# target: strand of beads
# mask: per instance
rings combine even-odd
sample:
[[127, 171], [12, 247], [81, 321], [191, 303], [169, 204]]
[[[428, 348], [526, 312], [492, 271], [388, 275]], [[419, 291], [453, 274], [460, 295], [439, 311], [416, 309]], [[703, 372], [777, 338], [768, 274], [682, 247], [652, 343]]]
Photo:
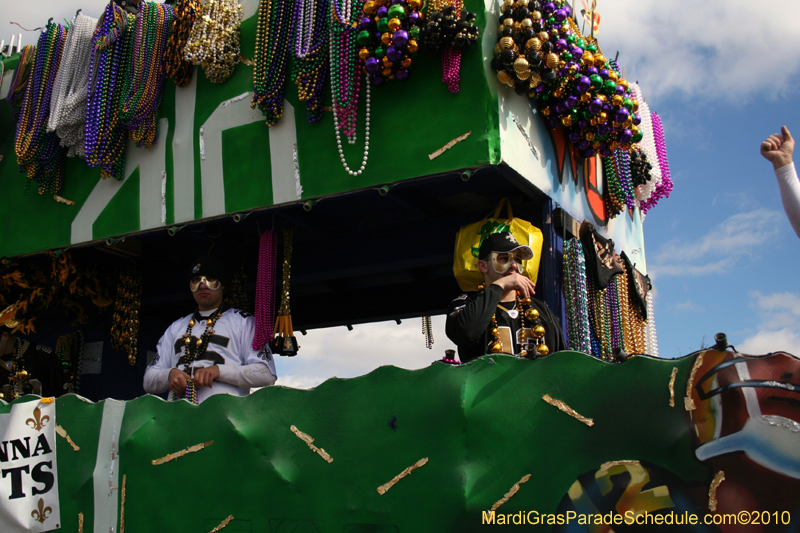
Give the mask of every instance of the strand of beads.
[[649, 210], [657, 204], [660, 199], [669, 197], [673, 187], [673, 183], [671, 179], [667, 157], [663, 128], [661, 120], [657, 113], [653, 112], [651, 116], [654, 142], [657, 155], [657, 160], [661, 175], [661, 181], [656, 185], [650, 198], [644, 204], [643, 209]]
[[603, 165], [605, 182], [606, 186], [605, 191], [604, 200], [606, 215], [609, 218], [615, 218], [624, 208], [624, 193], [618, 176], [617, 161], [613, 156], [603, 157]]
[[585, 262], [582, 245], [580, 239], [572, 239], [565, 244], [564, 259], [565, 281], [564, 285], [566, 302], [568, 307], [567, 316], [568, 333], [571, 349], [590, 354], [592, 350], [590, 327]]
[[[189, 322], [182, 340], [186, 349], [185, 355], [184, 372], [190, 373], [192, 363], [205, 353], [211, 337], [215, 332], [214, 328], [217, 321], [228, 307], [224, 304], [219, 307], [207, 318], [201, 317], [197, 311]], [[195, 325], [203, 319], [206, 324], [203, 334], [192, 344], [192, 332]]]
[[595, 292], [595, 286], [594, 277], [587, 271], [586, 281], [587, 291], [587, 303], [589, 322], [590, 333], [591, 353], [594, 357], [602, 358], [602, 344], [600, 340], [600, 332], [598, 327]]
[[165, 76], [173, 80], [178, 87], [184, 87], [190, 82], [194, 69], [192, 63], [184, 59], [184, 50], [201, 6], [200, 0], [178, 0], [174, 7], [174, 21], [164, 54], [165, 68]]
[[136, 360], [139, 324], [139, 314], [141, 303], [142, 280], [140, 272], [134, 267], [129, 267], [120, 273], [111, 330], [111, 340], [112, 348], [127, 353], [129, 364], [133, 366]]
[[[349, 144], [353, 145], [356, 141], [356, 121], [360, 88], [360, 73], [363, 61], [356, 55], [356, 29], [353, 25], [355, 14], [362, 10], [363, 0], [332, 0], [329, 47], [332, 100], [335, 125], [338, 139], [338, 133], [340, 129], [344, 131]], [[351, 172], [344, 161], [343, 155], [340, 149], [340, 156], [347, 171]]]
[[428, 349], [432, 349], [432, 345], [434, 344], [431, 316], [422, 316], [422, 334], [425, 336], [426, 346]]
[[629, 209], [633, 209], [636, 205], [632, 179], [631, 178], [630, 152], [622, 149], [615, 149], [613, 156], [616, 161], [618, 178], [623, 194], [625, 204]]
[[62, 56], [67, 32], [61, 25], [50, 22], [39, 37], [33, 69], [28, 80], [20, 111], [20, 115], [16, 133], [15, 148], [20, 171], [27, 174], [25, 194], [29, 191], [30, 181], [35, 179], [39, 184], [39, 193], [58, 194], [62, 185], [64, 151], [59, 145], [59, 139], [54, 132], [46, 132], [53, 87]]
[[474, 23], [477, 14], [464, 11], [462, 0], [456, 0], [449, 5], [444, 1], [429, 2], [428, 21], [422, 31], [421, 44], [427, 52], [433, 54], [441, 52], [442, 80], [453, 94], [459, 92], [461, 58], [463, 51], [478, 42], [480, 31]]
[[641, 90], [637, 83], [630, 84], [632, 92], [639, 101], [640, 131], [642, 134], [642, 138], [638, 145], [640, 149], [652, 166], [650, 174], [651, 179], [644, 184], [636, 187], [636, 198], [639, 200], [642, 213], [646, 214], [648, 207], [647, 202], [662, 179], [661, 170], [657, 163], [658, 159], [654, 138], [653, 124], [652, 119], [651, 112], [648, 105], [644, 100], [642, 96]]
[[64, 389], [70, 393], [77, 393], [79, 384], [79, 366], [83, 349], [83, 334], [81, 329], [72, 333], [60, 336], [57, 341], [55, 352], [61, 363], [62, 371], [65, 380]]
[[356, 122], [361, 66], [363, 62], [355, 53], [356, 42], [355, 29], [351, 23], [352, 15], [362, 8], [361, 0], [333, 0], [331, 9], [330, 40], [331, 89], [333, 105], [334, 125], [338, 153], [345, 171], [352, 176], [360, 175], [365, 169], [368, 161], [370, 130], [370, 116], [371, 102], [370, 85], [367, 81], [368, 74], [365, 73], [366, 100], [365, 119], [365, 134], [363, 156], [358, 170], [352, 170], [347, 163], [342, 144], [340, 130], [344, 130], [349, 144], [356, 144]]
[[307, 117], [309, 124], [322, 119], [322, 92], [329, 72], [328, 57], [328, 39], [329, 35], [328, 20], [328, 15], [330, 8], [329, 0], [297, 0], [295, 5], [294, 18], [294, 25], [297, 29], [297, 34], [294, 50], [294, 62], [291, 76], [298, 88], [298, 99], [307, 104]]
[[619, 280], [619, 276], [615, 274], [610, 281], [605, 294], [606, 315], [609, 322], [611, 335], [611, 348], [625, 349], [621, 316], [620, 311], [618, 290]]
[[255, 318], [255, 332], [252, 344], [252, 349], [261, 350], [274, 336], [275, 314], [275, 298], [277, 253], [277, 235], [272, 231], [266, 231], [261, 236], [259, 246], [259, 255], [256, 285]]
[[164, 53], [174, 19], [173, 9], [171, 5], [142, 1], [132, 29], [133, 46], [128, 50], [129, 58], [123, 83], [119, 113], [120, 119], [127, 129], [130, 137], [135, 141], [137, 146], [148, 148], [156, 142], [158, 137], [158, 113], [162, 97], [165, 78], [162, 66]]
[[653, 297], [652, 291], [647, 294], [647, 321], [645, 335], [646, 339], [646, 353], [654, 357], [658, 358], [658, 346], [654, 312]]
[[[341, 139], [340, 130], [339, 113], [334, 106], [334, 122], [336, 139], [340, 160], [346, 172], [353, 176], [361, 175], [367, 166], [369, 151], [370, 127], [370, 119], [371, 97], [369, 83], [366, 82], [366, 76], [365, 74], [366, 95], [365, 132], [363, 156], [359, 170], [352, 170], [349, 166], [345, 157]], [[355, 138], [355, 125], [353, 122], [353, 141]], [[355, 113], [348, 115], [355, 120]]]
[[254, 90], [251, 105], [252, 109], [257, 106], [265, 117], [267, 126], [275, 125], [282, 116], [288, 61], [292, 10], [290, 1], [272, 0], [262, 0], [259, 6], [258, 23], [256, 33], [255, 65], [253, 82]]
[[48, 131], [55, 131], [60, 139], [61, 146], [68, 148], [67, 157], [77, 156], [84, 158], [84, 147], [86, 112], [86, 102], [88, 94], [88, 83], [93, 34], [97, 24], [97, 19], [79, 13], [68, 31], [61, 66], [58, 71], [51, 99]]
[[[522, 321], [522, 335], [520, 340], [521, 348], [520, 357], [533, 358], [540, 356], [544, 356], [549, 354], [550, 350], [544, 339], [546, 332], [544, 326], [539, 323], [540, 317], [539, 310], [531, 307], [532, 302], [530, 298], [521, 298], [517, 292], [517, 304], [520, 310]], [[535, 354], [528, 353], [529, 342], [527, 339], [528, 331], [534, 339]]]
[[607, 317], [608, 315], [605, 303], [608, 286], [604, 289], [597, 290], [593, 293], [595, 317], [594, 315], [595, 327], [600, 343], [600, 347], [599, 356], [605, 360], [609, 358], [611, 350], [611, 336], [610, 325]]
[[216, 84], [223, 83], [231, 77], [240, 56], [240, 28], [243, 15], [242, 6], [234, 0], [212, 0], [202, 6], [193, 25], [192, 30], [184, 49], [184, 59], [195, 65], [202, 65], [206, 76], [211, 82]]
[[645, 341], [645, 322], [642, 316], [640, 308], [635, 304], [631, 290], [630, 284], [635, 273], [626, 268], [625, 276], [627, 278], [620, 296], [620, 300], [622, 307], [623, 321], [625, 325], [625, 331], [630, 335], [626, 340], [626, 346], [629, 354], [640, 354], [645, 353], [646, 348]]
[[186, 386], [184, 395], [184, 399], [197, 406], [197, 389], [195, 384], [193, 380], [190, 379], [186, 381]]
[[[192, 364], [201, 356], [205, 353], [211, 337], [215, 332], [214, 328], [217, 321], [227, 308], [224, 303], [207, 318], [203, 318], [197, 311], [189, 322], [185, 333], [182, 339], [184, 344], [185, 350], [182, 358], [184, 362], [184, 372], [191, 375], [192, 371]], [[197, 404], [197, 389], [193, 380], [188, 379], [184, 395], [184, 399], [194, 404]], [[204, 331], [199, 339], [192, 343], [192, 332], [195, 325], [203, 319], [206, 325]], [[177, 395], [173, 394], [173, 399], [178, 399]]]
[[21, 51], [17, 66], [14, 71], [9, 87], [6, 99], [8, 103], [15, 107], [21, 100], [24, 95], [27, 83], [35, 61], [36, 50], [33, 45], [26, 45]]
[[119, 180], [123, 179], [126, 133], [120, 121], [118, 112], [122, 86], [120, 79], [123, 71], [127, 45], [124, 36], [126, 28], [133, 24], [135, 16], [127, 12], [115, 2], [110, 2], [98, 22], [92, 42], [93, 46], [89, 76], [86, 118], [85, 155], [87, 164], [92, 167], [99, 167], [103, 178], [113, 177]]
[[275, 336], [272, 340], [273, 352], [288, 356], [294, 356], [299, 348], [293, 336], [293, 330], [291, 317], [290, 300], [291, 263], [293, 250], [293, 229], [284, 229], [283, 238], [283, 262], [282, 269], [281, 302], [278, 311], [275, 326]]

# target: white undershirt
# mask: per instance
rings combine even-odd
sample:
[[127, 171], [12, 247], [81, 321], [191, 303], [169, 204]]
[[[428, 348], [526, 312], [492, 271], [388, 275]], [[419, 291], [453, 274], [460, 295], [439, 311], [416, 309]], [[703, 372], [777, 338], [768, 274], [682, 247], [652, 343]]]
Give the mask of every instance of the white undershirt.
[[800, 182], [797, 175], [794, 163], [791, 163], [774, 171], [778, 180], [782, 202], [787, 216], [796, 234], [800, 237]]

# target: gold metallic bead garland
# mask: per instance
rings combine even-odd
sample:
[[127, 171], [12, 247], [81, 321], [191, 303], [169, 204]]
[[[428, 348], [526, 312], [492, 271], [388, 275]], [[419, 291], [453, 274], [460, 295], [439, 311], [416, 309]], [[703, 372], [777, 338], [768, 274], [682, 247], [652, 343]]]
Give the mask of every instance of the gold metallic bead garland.
[[293, 330], [290, 307], [290, 288], [291, 262], [293, 246], [293, 229], [286, 229], [284, 232], [284, 244], [282, 278], [281, 297], [281, 302], [276, 320], [275, 331], [276, 337], [273, 344], [277, 352], [283, 355], [295, 355], [298, 348], [296, 340], [293, 335]]
[[197, 0], [178, 0], [174, 8], [175, 18], [164, 55], [166, 77], [172, 78], [178, 87], [183, 87], [191, 81], [194, 65], [190, 62], [184, 59], [184, 50], [201, 7], [201, 2]]
[[204, 69], [207, 78], [213, 83], [220, 84], [230, 78], [240, 55], [240, 27], [243, 15], [242, 7], [233, 0], [213, 0], [202, 6], [193, 27], [184, 49], [184, 59], [195, 65], [201, 65]]
[[628, 281], [631, 274], [623, 260], [622, 264], [624, 271], [625, 280], [620, 280], [618, 286], [621, 311], [623, 322], [623, 328], [625, 335], [625, 343], [626, 351], [629, 355], [634, 354], [642, 354], [646, 353], [645, 333], [646, 321], [642, 316], [638, 306], [635, 305], [630, 294]]
[[128, 354], [128, 363], [135, 366], [136, 360], [139, 325], [140, 321], [139, 316], [141, 301], [142, 283], [141, 274], [136, 267], [131, 266], [120, 273], [111, 332], [111, 344], [114, 349]]
[[[546, 330], [539, 322], [540, 316], [539, 310], [531, 307], [532, 302], [530, 298], [521, 298], [517, 292], [516, 298], [522, 325], [519, 343], [521, 347], [520, 357], [527, 358], [534, 358], [538, 356], [544, 356], [550, 353], [549, 348], [544, 341]], [[490, 334], [492, 338], [489, 343], [488, 348], [489, 353], [513, 353], [514, 338], [511, 339], [512, 344], [509, 351], [505, 351], [503, 344], [499, 337], [496, 314], [492, 316]], [[529, 353], [527, 349], [529, 331], [534, 340], [536, 353]], [[485, 288], [485, 284], [480, 284], [477, 291], [482, 292]], [[497, 307], [505, 311], [510, 316], [510, 312], [499, 304]]]
[[[614, 276], [613, 283], [609, 283], [606, 289], [594, 290], [592, 276], [587, 276], [587, 290], [590, 303], [589, 313], [593, 332], [599, 342], [600, 352], [592, 354], [607, 361], [614, 361], [613, 353], [615, 329], [619, 331], [619, 346], [627, 355], [648, 353], [646, 329], [649, 321], [643, 318], [631, 298], [628, 287], [630, 273], [625, 266], [623, 261], [619, 261], [623, 272]], [[613, 323], [613, 312], [612, 308], [616, 308], [617, 323]]]

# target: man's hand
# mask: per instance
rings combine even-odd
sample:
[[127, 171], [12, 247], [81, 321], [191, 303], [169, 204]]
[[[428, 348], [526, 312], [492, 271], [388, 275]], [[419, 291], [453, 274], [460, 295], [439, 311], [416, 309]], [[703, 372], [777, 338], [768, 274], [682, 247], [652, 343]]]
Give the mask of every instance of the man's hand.
[[181, 397], [185, 394], [187, 380], [189, 380], [190, 376], [177, 368], [170, 369], [169, 378], [169, 387], [172, 392]]
[[774, 134], [768, 137], [761, 145], [760, 151], [762, 156], [772, 163], [776, 170], [792, 163], [792, 156], [795, 142], [786, 126], [782, 126], [781, 134]]
[[219, 369], [217, 365], [212, 365], [214, 366], [196, 369], [194, 373], [194, 378], [195, 384], [199, 387], [207, 386], [207, 387], [211, 388], [213, 382], [219, 378], [220, 374]]
[[511, 290], [516, 290], [521, 298], [529, 298], [533, 296], [535, 289], [535, 284], [527, 277], [516, 272], [513, 272], [492, 282], [502, 288], [504, 292]]

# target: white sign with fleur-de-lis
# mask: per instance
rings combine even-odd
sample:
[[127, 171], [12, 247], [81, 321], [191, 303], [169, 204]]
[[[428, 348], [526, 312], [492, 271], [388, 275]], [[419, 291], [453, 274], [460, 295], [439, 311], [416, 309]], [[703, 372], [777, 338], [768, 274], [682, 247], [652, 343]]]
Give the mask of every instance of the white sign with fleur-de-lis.
[[4, 533], [43, 532], [60, 528], [55, 436], [56, 418], [55, 402], [46, 398], [41, 400], [13, 404], [8, 413], [0, 413], [0, 530]]

